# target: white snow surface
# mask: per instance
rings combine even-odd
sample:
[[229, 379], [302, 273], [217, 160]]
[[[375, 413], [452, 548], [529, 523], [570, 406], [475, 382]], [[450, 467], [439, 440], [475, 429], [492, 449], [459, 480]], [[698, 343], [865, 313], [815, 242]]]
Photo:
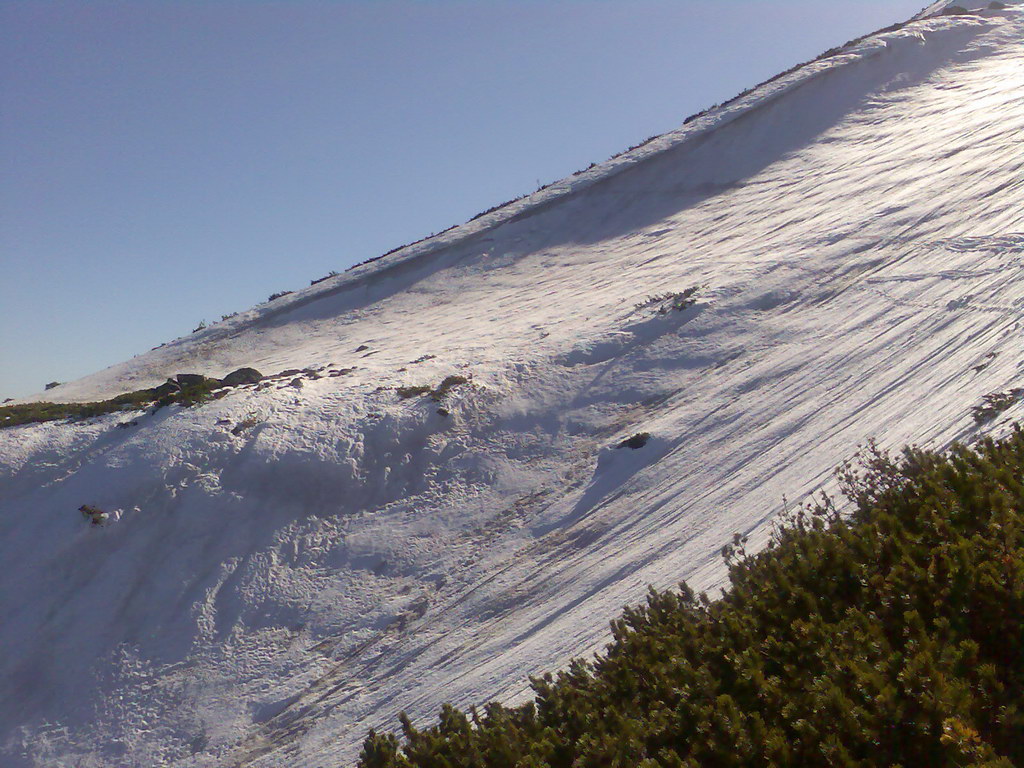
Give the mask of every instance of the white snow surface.
[[[979, 434], [969, 410], [987, 393], [1023, 386], [1024, 224], [1024, 13], [1011, 9], [920, 19], [804, 67], [650, 143], [461, 227], [45, 394], [71, 401], [107, 397], [189, 371], [218, 376], [245, 364], [268, 374], [303, 368], [264, 387], [241, 387], [206, 405], [0, 429], [0, 508], [5, 522], [0, 589], [0, 764], [7, 766], [318, 766], [351, 764], [368, 728], [393, 728], [400, 709], [426, 724], [442, 703], [517, 702], [529, 693], [527, 677], [600, 649], [621, 606], [684, 579], [700, 590], [722, 585], [721, 546], [739, 531], [762, 545], [785, 495], [794, 504], [830, 482], [832, 469], [871, 437], [889, 449], [910, 442], [935, 448]], [[428, 397], [399, 397], [396, 387], [437, 384], [455, 373], [468, 379], [439, 404]], [[694, 307], [661, 313], [646, 298], [705, 285]], [[108, 525], [89, 526], [76, 510], [88, 503], [113, 513]], [[640, 450], [614, 446], [639, 431], [652, 435]], [[1017, 406], [988, 426], [995, 431], [1022, 414]]]

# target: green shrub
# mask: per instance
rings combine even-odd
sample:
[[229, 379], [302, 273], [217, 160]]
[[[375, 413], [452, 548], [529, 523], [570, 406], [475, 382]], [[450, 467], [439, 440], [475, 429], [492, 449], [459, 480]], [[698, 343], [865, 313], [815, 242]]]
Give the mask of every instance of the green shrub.
[[638, 310], [653, 307], [658, 314], [667, 314], [672, 311], [681, 311], [695, 304], [698, 296], [704, 286], [693, 286], [678, 292], [669, 292], [658, 295], [649, 296], [633, 307]]
[[176, 403], [184, 407], [189, 407], [201, 404], [222, 396], [226, 394], [226, 390], [215, 394], [213, 390], [219, 390], [224, 387], [220, 380], [209, 378], [205, 378], [200, 382], [183, 387], [177, 391], [167, 394], [159, 398], [156, 403], [159, 408]]
[[972, 415], [976, 423], [980, 424], [991, 420], [1003, 412], [1007, 410], [1024, 396], [1024, 389], [1017, 388], [1004, 392], [989, 393], [983, 396], [981, 404], [972, 407]]
[[150, 390], [142, 390], [134, 392], [126, 393], [104, 401], [81, 403], [61, 403], [41, 402], [7, 406], [0, 406], [0, 428], [30, 423], [34, 423], [65, 419], [83, 419], [125, 410], [136, 410], [152, 403], [154, 399]]
[[397, 395], [403, 399], [424, 396], [428, 396], [436, 402], [442, 402], [456, 387], [469, 383], [469, 378], [461, 375], [449, 375], [439, 384], [437, 388], [433, 388], [428, 385], [404, 386], [396, 388]]
[[459, 766], [463, 768], [537, 768], [785, 766], [929, 766], [1005, 768], [1024, 764], [1024, 442], [1020, 429], [1001, 442], [985, 441], [973, 450], [960, 446], [943, 455], [907, 449], [897, 460], [870, 448], [861, 462], [840, 469], [841, 487], [856, 509], [850, 518], [841, 518], [830, 499], [791, 511], [766, 550], [755, 556], [731, 558], [729, 592], [714, 603], [687, 588], [662, 592], [651, 589], [646, 606], [626, 609], [612, 624], [612, 643], [594, 661], [573, 661], [564, 672], [532, 678], [535, 700], [515, 708], [493, 703], [466, 713], [445, 705], [436, 724], [422, 730], [400, 717], [404, 741], [371, 731], [359, 761], [363, 768]]
[[232, 435], [238, 436], [260, 423], [260, 418], [254, 413], [250, 413], [243, 419], [236, 424], [230, 431]]
[[0, 406], [0, 428], [30, 423], [37, 423], [65, 419], [85, 419], [119, 411], [138, 410], [153, 405], [162, 407], [176, 403], [186, 407], [198, 405], [226, 394], [226, 390], [214, 392], [224, 386], [218, 379], [205, 378], [200, 382], [163, 395], [158, 395], [155, 388], [128, 392], [103, 401], [80, 403], [59, 403], [41, 402], [9, 406]]
[[310, 281], [310, 286], [318, 284], [338, 275], [339, 274], [336, 270], [332, 270], [322, 277], [315, 279]]
[[408, 399], [429, 394], [432, 390], [431, 386], [423, 385], [416, 386], [403, 386], [396, 389], [398, 396], [403, 399]]
[[439, 386], [430, 393], [431, 398], [437, 402], [443, 401], [452, 390], [469, 382], [467, 377], [459, 375], [448, 375], [439, 385]]

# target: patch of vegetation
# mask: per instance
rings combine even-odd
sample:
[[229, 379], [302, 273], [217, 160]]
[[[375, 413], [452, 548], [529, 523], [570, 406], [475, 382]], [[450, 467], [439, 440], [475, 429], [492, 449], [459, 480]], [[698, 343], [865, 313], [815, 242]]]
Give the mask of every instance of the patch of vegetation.
[[433, 389], [428, 385], [420, 385], [418, 386], [406, 386], [398, 387], [396, 391], [399, 397], [403, 399], [408, 399], [429, 394]]
[[972, 415], [976, 423], [980, 424], [991, 420], [1008, 409], [1024, 397], [1024, 388], [1017, 388], [1002, 392], [995, 392], [984, 395], [981, 404], [971, 407]]
[[523, 198], [523, 196], [513, 198], [497, 204], [478, 213], [469, 219], [469, 222], [474, 221], [509, 205]]
[[184, 407], [199, 405], [225, 395], [227, 390], [219, 392], [213, 391], [222, 389], [224, 384], [219, 380], [205, 377], [203, 381], [183, 386], [179, 390], [164, 395], [155, 402], [158, 407], [164, 407], [176, 403]]
[[939, 454], [907, 448], [896, 460], [874, 449], [839, 471], [842, 490], [855, 508], [851, 517], [840, 517], [831, 499], [789, 511], [765, 552], [744, 557], [742, 536], [728, 549], [731, 589], [717, 602], [686, 587], [664, 592], [651, 589], [646, 605], [628, 609], [612, 623], [611, 645], [593, 661], [574, 661], [564, 672], [532, 678], [535, 700], [512, 708], [493, 702], [467, 713], [446, 704], [436, 724], [420, 730], [401, 714], [403, 738], [370, 731], [358, 764], [363, 768], [457, 767], [464, 768], [591, 768], [634, 765], [640, 768], [898, 766], [1005, 768], [1024, 764], [1024, 467], [1024, 433], [1019, 428], [1007, 439]]
[[266, 301], [271, 302], [291, 294], [294, 292], [286, 289], [286, 291], [277, 292], [270, 295]]
[[204, 377], [195, 377], [199, 380], [168, 392], [167, 385], [125, 393], [107, 400], [82, 403], [62, 403], [40, 402], [0, 407], [0, 428], [32, 423], [39, 423], [67, 419], [80, 420], [122, 411], [138, 410], [154, 405], [158, 408], [177, 403], [184, 407], [199, 405], [227, 394], [227, 390], [219, 391], [225, 386], [220, 380]]
[[449, 375], [441, 382], [439, 386], [430, 393], [430, 397], [437, 402], [441, 402], [453, 390], [457, 387], [468, 383], [470, 379], [461, 375]]
[[204, 330], [208, 327], [205, 319], [200, 321], [200, 322], [191, 332], [194, 333]]
[[154, 398], [151, 390], [142, 390], [135, 392], [126, 393], [104, 401], [81, 403], [61, 403], [41, 402], [7, 406], [0, 406], [0, 428], [30, 423], [44, 422], [65, 419], [84, 419], [119, 411], [136, 410], [152, 403]]
[[452, 225], [438, 232], [431, 233], [428, 235], [412, 242], [398, 246], [378, 256], [368, 258], [345, 269], [346, 273], [347, 272], [380, 260], [399, 251], [405, 249], [446, 233], [456, 228], [460, 225]]
[[310, 281], [310, 286], [318, 284], [338, 275], [339, 274], [336, 270], [331, 270], [330, 272], [322, 277]]
[[661, 136], [661, 134], [656, 134], [650, 136], [643, 140], [633, 145], [628, 148], [623, 153], [619, 153], [620, 155], [635, 150], [648, 144]]
[[250, 413], [230, 430], [232, 435], [238, 436], [260, 423], [259, 417], [254, 413]]
[[63, 382], [55, 381], [51, 381], [45, 385], [44, 389], [47, 391], [55, 388], [61, 385]]
[[442, 402], [450, 393], [454, 389], [469, 382], [469, 378], [461, 375], [448, 375], [435, 389], [428, 385], [408, 386], [398, 387], [396, 391], [400, 398], [406, 399], [423, 396], [428, 396], [436, 402]]
[[681, 311], [695, 304], [698, 296], [705, 286], [693, 286], [679, 292], [668, 292], [658, 295], [649, 296], [633, 306], [637, 310], [649, 308], [654, 308], [658, 314], [667, 314], [673, 311]]

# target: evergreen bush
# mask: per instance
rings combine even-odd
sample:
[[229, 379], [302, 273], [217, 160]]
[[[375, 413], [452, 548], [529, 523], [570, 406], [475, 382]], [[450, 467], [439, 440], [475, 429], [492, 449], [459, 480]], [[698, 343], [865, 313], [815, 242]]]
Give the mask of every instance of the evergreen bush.
[[0, 406], [0, 428], [66, 419], [84, 419], [121, 411], [139, 410], [150, 406], [163, 407], [176, 403], [184, 407], [199, 405], [225, 395], [227, 391], [220, 380], [199, 376], [196, 381], [185, 386], [164, 392], [162, 387], [138, 390], [121, 394], [107, 400], [81, 403], [62, 403], [38, 402], [15, 405]]
[[1019, 428], [1009, 437], [939, 454], [910, 449], [895, 459], [870, 446], [860, 461], [839, 469], [841, 486], [855, 511], [843, 518], [830, 498], [792, 511], [760, 555], [730, 558], [730, 590], [714, 603], [683, 585], [674, 591], [650, 590], [646, 605], [628, 609], [612, 623], [612, 642], [593, 661], [573, 661], [564, 672], [532, 678], [535, 700], [516, 708], [493, 703], [466, 713], [446, 704], [436, 725], [420, 729], [401, 715], [403, 739], [370, 731], [359, 760], [360, 768], [605, 768], [609, 766], [652, 768], [701, 768], [725, 766], [903, 766], [1008, 768], [1024, 762], [1024, 435]]
[[692, 286], [682, 291], [666, 293], [647, 297], [641, 302], [634, 305], [634, 309], [638, 310], [652, 308], [659, 314], [667, 314], [673, 311], [681, 311], [696, 304], [698, 295], [705, 286]]
[[981, 404], [972, 407], [972, 415], [976, 423], [984, 423], [993, 419], [1014, 405], [1024, 397], [1024, 388], [1017, 388], [1004, 392], [995, 392], [984, 395]]

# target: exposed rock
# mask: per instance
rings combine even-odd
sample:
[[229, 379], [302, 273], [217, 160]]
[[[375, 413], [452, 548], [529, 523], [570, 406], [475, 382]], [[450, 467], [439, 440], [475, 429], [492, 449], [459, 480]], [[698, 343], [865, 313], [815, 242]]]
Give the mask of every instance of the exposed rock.
[[635, 450], [642, 448], [647, 444], [651, 436], [650, 433], [642, 432], [634, 435], [624, 440], [617, 445], [617, 448], [629, 448]]
[[263, 376], [257, 369], [246, 367], [242, 367], [226, 375], [221, 381], [224, 386], [232, 387], [247, 384], [253, 384], [258, 383], [263, 380]]
[[81, 505], [79, 510], [84, 518], [90, 521], [92, 525], [96, 526], [101, 525], [109, 519], [109, 514], [100, 508], [90, 505]]
[[207, 377], [201, 374], [185, 373], [180, 373], [175, 376], [175, 379], [180, 386], [181, 387], [186, 387], [200, 385], [207, 381]]
[[178, 383], [168, 378], [167, 382], [152, 389], [153, 397], [160, 398], [174, 393], [180, 391], [181, 387]]
[[256, 416], [251, 414], [236, 425], [230, 430], [231, 434], [237, 436], [241, 435], [245, 431], [255, 426], [259, 423], [259, 420]]

